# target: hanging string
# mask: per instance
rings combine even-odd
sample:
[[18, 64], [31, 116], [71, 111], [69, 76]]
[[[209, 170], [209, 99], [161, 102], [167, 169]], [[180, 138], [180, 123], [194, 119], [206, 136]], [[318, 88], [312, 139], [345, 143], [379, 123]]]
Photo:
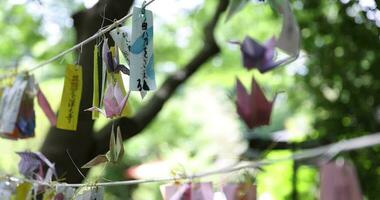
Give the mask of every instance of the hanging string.
[[[0, 76], [0, 81], [4, 79], [10, 78], [15, 76], [18, 74], [34, 71], [55, 61], [69, 53], [85, 45], [103, 35], [113, 29], [117, 27], [118, 24], [121, 24], [125, 22], [128, 18], [132, 17], [132, 13], [130, 11], [130, 13], [126, 15], [122, 18], [116, 21], [113, 24], [106, 26], [100, 30], [90, 37], [79, 43], [75, 45], [70, 48], [63, 51], [55, 56], [54, 56], [47, 60], [40, 63], [35, 66], [28, 69], [20, 70], [19, 72], [15, 73], [15, 72]], [[156, 0], [149, 0], [151, 1], [146, 2], [144, 6], [148, 6]]]
[[252, 162], [248, 164], [237, 166], [235, 165], [228, 167], [223, 168], [218, 170], [195, 174], [188, 176], [170, 177], [150, 179], [134, 180], [123, 181], [101, 182], [96, 183], [92, 184], [84, 183], [73, 184], [52, 182], [54, 183], [47, 183], [33, 180], [19, 179], [12, 177], [14, 180], [29, 182], [36, 184], [47, 186], [75, 187], [100, 186], [109, 186], [132, 185], [150, 183], [163, 183], [167, 182], [188, 181], [201, 178], [210, 176], [230, 173], [247, 169], [252, 169], [274, 164], [286, 161], [292, 160], [297, 161], [304, 160], [310, 158], [327, 157], [330, 159], [334, 157], [339, 153], [361, 149], [371, 147], [376, 145], [380, 145], [380, 132], [372, 134], [342, 141], [328, 145], [304, 150], [300, 152], [294, 153], [292, 155], [275, 159], [264, 159]]

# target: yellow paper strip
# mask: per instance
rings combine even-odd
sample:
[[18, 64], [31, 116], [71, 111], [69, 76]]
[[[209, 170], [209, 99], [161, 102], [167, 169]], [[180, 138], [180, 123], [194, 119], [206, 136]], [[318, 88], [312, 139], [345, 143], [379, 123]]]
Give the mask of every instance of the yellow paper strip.
[[79, 65], [68, 65], [66, 71], [64, 83], [64, 87], [62, 95], [61, 100], [60, 108], [58, 113], [57, 128], [75, 131], [77, 128], [79, 109], [82, 91], [82, 67]]
[[[98, 53], [99, 53], [97, 44], [96, 46], [95, 44], [94, 51], [94, 58], [93, 63], [94, 61], [93, 76], [93, 101], [92, 106], [95, 107], [99, 107], [99, 83], [98, 66], [99, 68], [98, 61]], [[92, 118], [93, 120], [98, 118], [99, 116], [99, 112], [93, 111], [92, 114]]]
[[16, 194], [14, 200], [25, 200], [30, 198], [31, 188], [32, 190], [32, 184], [30, 183], [25, 182], [20, 184], [19, 184], [16, 189]]

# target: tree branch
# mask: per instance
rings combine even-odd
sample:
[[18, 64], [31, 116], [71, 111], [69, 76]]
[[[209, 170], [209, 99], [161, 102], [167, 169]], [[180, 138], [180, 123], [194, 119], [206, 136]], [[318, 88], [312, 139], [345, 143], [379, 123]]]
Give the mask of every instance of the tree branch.
[[[204, 46], [189, 62], [183, 69], [179, 70], [167, 78], [159, 89], [155, 93], [148, 103], [141, 107], [134, 117], [130, 118], [121, 118], [116, 123], [120, 126], [124, 140], [125, 140], [134, 136], [143, 130], [157, 115], [161, 110], [165, 104], [175, 92], [178, 87], [179, 86], [184, 83], [204, 64], [213, 57], [220, 52], [220, 49], [216, 42], [214, 35], [214, 31], [222, 13], [227, 9], [228, 4], [228, 0], [220, 0], [216, 10], [211, 20], [206, 25], [204, 28]], [[106, 152], [108, 147], [107, 144], [109, 139], [109, 135], [111, 128], [111, 122], [107, 126], [100, 130], [100, 134], [95, 134], [99, 137], [96, 138], [97, 143], [95, 155]]]
[[274, 150], [284, 150], [299, 149], [303, 149], [314, 148], [322, 145], [326, 145], [330, 143], [329, 141], [325, 140], [310, 140], [302, 142], [291, 142], [277, 141], [265, 139], [257, 138], [253, 138], [255, 139], [250, 139], [248, 140], [250, 149], [264, 151], [269, 149]]

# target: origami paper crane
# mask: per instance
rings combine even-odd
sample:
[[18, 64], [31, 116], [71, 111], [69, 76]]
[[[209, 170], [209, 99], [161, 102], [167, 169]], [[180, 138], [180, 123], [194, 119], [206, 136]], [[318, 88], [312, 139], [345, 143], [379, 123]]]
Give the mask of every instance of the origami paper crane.
[[243, 66], [249, 70], [253, 68], [257, 68], [262, 74], [284, 63], [288, 59], [283, 59], [278, 61], [274, 61], [275, 49], [276, 43], [276, 39], [273, 37], [270, 39], [263, 45], [260, 44], [250, 37], [246, 36], [242, 43], [238, 42], [231, 42], [240, 45], [242, 56]]
[[102, 53], [102, 57], [106, 65], [109, 72], [118, 72], [120, 71], [128, 75], [130, 74], [130, 70], [125, 66], [121, 64], [119, 64], [117, 57], [112, 55], [112, 53], [108, 46], [108, 42], [109, 41], [105, 40], [103, 46]]
[[125, 106], [130, 94], [130, 91], [124, 96], [118, 83], [113, 84], [109, 83], [106, 89], [106, 90], [104, 98], [104, 110], [101, 109], [96, 107], [92, 107], [84, 111], [97, 111], [101, 113], [108, 118], [111, 118], [120, 116], [124, 107]]
[[237, 97], [236, 104], [237, 108], [237, 112], [240, 117], [244, 122], [250, 129], [263, 125], [268, 125], [270, 122], [270, 118], [272, 110], [273, 102], [275, 101], [276, 95], [271, 103], [267, 100], [259, 86], [252, 77], [251, 90], [251, 94], [248, 94], [242, 83], [237, 79], [236, 87]]
[[[24, 175], [25, 177], [42, 181], [51, 181], [53, 174], [57, 178], [54, 164], [49, 161], [42, 153], [38, 152], [34, 153], [35, 152], [29, 152], [25, 151], [27, 152], [17, 152], [17, 153], [21, 158], [20, 162], [19, 163], [19, 169], [20, 173]], [[48, 167], [48, 170], [45, 174], [44, 170], [44, 167]]]
[[94, 166], [98, 165], [102, 163], [114, 163], [114, 164], [118, 162], [123, 158], [124, 152], [123, 142], [120, 129], [118, 126], [117, 130], [117, 134], [115, 139], [114, 127], [112, 127], [112, 133], [111, 131], [109, 150], [106, 154], [96, 156], [96, 157], [81, 167], [84, 168], [90, 168]]

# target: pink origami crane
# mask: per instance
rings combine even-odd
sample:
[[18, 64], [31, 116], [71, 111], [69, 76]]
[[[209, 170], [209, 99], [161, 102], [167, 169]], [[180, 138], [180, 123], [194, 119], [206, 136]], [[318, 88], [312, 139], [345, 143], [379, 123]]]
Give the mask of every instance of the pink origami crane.
[[248, 94], [242, 83], [237, 78], [236, 90], [237, 94], [237, 98], [236, 103], [238, 113], [241, 118], [250, 129], [263, 125], [268, 125], [270, 122], [270, 118], [272, 110], [272, 107], [277, 95], [277, 93], [272, 102], [267, 100], [259, 86], [252, 77], [251, 90], [251, 94]]
[[97, 111], [101, 113], [108, 118], [111, 118], [120, 116], [125, 105], [129, 97], [130, 93], [130, 91], [124, 96], [118, 83], [114, 84], [108, 84], [105, 94], [104, 99], [104, 110], [101, 109], [96, 107], [92, 107], [88, 109], [84, 110], [87, 111]]

